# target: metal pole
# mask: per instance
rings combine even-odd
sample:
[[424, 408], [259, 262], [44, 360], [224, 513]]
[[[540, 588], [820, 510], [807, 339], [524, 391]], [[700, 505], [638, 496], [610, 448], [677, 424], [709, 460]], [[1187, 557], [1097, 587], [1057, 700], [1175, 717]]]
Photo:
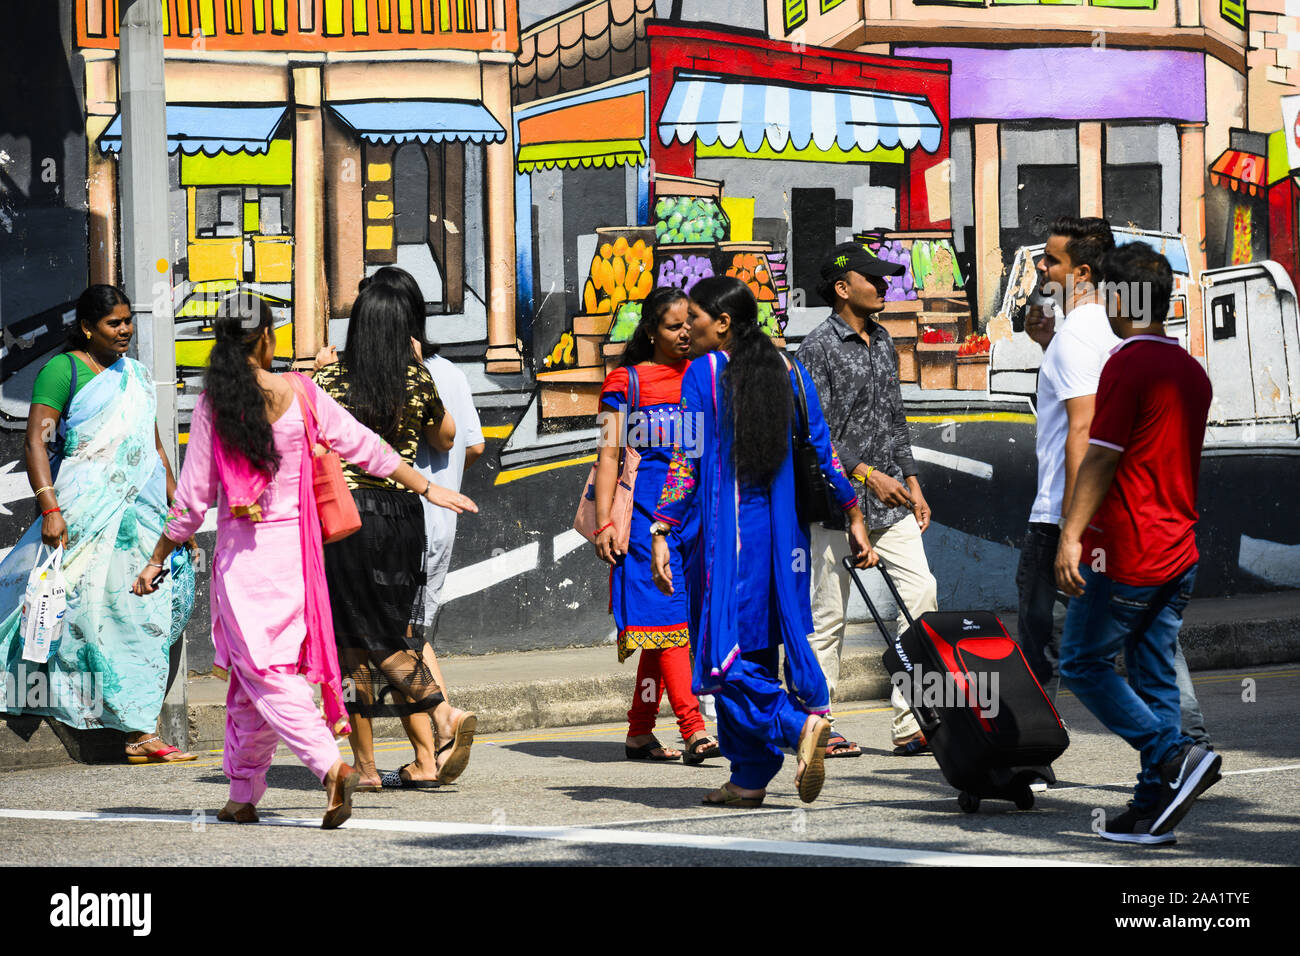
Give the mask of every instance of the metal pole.
[[[122, 0], [120, 7], [119, 83], [121, 92], [122, 135], [121, 170], [122, 266], [124, 290], [131, 301], [137, 332], [135, 341], [137, 358], [149, 367], [156, 385], [158, 430], [173, 470], [179, 471], [177, 432], [177, 401], [171, 266], [167, 194], [169, 177], [161, 4], [154, 0]], [[186, 749], [188, 736], [187, 662], [182, 638], [178, 669], [164, 700], [158, 728], [166, 741]]]

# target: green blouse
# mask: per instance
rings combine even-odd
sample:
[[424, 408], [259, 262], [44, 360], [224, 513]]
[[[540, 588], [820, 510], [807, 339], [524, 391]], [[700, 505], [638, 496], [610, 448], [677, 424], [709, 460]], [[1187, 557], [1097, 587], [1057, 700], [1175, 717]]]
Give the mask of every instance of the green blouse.
[[[31, 403], [45, 405], [62, 413], [70, 403], [72, 398], [97, 374], [83, 361], [69, 352], [54, 356], [39, 372], [35, 381]], [[77, 385], [76, 392], [72, 392], [72, 364], [75, 360], [77, 367]]]

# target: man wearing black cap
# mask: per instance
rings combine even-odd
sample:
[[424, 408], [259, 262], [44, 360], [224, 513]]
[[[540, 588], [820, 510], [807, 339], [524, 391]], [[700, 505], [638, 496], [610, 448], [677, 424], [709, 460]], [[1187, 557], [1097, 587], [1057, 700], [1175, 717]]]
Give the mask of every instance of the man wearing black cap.
[[[884, 308], [885, 277], [901, 274], [904, 267], [882, 261], [851, 241], [835, 247], [822, 267], [819, 293], [833, 307], [833, 314], [805, 338], [797, 354], [815, 384], [837, 456], [858, 489], [860, 507], [867, 516], [871, 543], [879, 552], [913, 618], [937, 609], [937, 586], [926, 558], [920, 535], [929, 526], [930, 512], [918, 482], [898, 376], [897, 356], [890, 335], [874, 318]], [[841, 562], [850, 553], [846, 532], [816, 525], [811, 530], [812, 605], [814, 632], [812, 639], [833, 697], [839, 671], [846, 611], [851, 584]], [[909, 756], [926, 750], [925, 738], [897, 688], [891, 698], [894, 708], [892, 735], [896, 755]], [[862, 751], [836, 733], [831, 739], [827, 756], [858, 756]], [[907, 626], [900, 608], [898, 627]]]

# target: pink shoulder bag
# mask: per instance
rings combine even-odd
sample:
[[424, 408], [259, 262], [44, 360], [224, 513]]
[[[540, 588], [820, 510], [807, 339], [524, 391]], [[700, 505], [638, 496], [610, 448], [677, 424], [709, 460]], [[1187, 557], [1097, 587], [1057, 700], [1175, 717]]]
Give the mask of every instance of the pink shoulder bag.
[[[639, 408], [639, 380], [634, 367], [628, 365], [629, 397], [624, 423], [623, 450], [610, 518], [613, 523], [619, 550], [626, 553], [629, 545], [634, 502], [634, 488], [641, 455], [636, 450], [629, 447], [627, 442], [628, 420], [633, 412]], [[597, 528], [596, 507], [596, 485], [597, 463], [590, 470], [572, 526], [589, 541], [594, 542]]]

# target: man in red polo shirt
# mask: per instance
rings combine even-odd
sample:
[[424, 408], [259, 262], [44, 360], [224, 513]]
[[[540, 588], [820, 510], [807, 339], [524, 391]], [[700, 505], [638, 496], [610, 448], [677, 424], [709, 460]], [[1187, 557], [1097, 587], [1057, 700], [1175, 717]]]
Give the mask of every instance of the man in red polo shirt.
[[[1140, 751], [1141, 770], [1133, 799], [1125, 812], [1106, 821], [1101, 837], [1119, 842], [1151, 844], [1174, 843], [1173, 830], [1196, 798], [1219, 779], [1221, 757], [1183, 734], [1173, 656], [1184, 611], [1192, 592], [1198, 556], [1195, 539], [1197, 481], [1212, 387], [1206, 373], [1176, 340], [1163, 335], [1174, 280], [1167, 260], [1145, 244], [1133, 243], [1112, 250], [1104, 264], [1111, 327], [1121, 340], [1102, 370], [1089, 442], [1061, 533], [1056, 562], [1057, 586], [1072, 597], [1061, 642], [1060, 673], [1069, 687], [1102, 722]], [[1119, 651], [1125, 655], [1127, 682], [1114, 671]]]

